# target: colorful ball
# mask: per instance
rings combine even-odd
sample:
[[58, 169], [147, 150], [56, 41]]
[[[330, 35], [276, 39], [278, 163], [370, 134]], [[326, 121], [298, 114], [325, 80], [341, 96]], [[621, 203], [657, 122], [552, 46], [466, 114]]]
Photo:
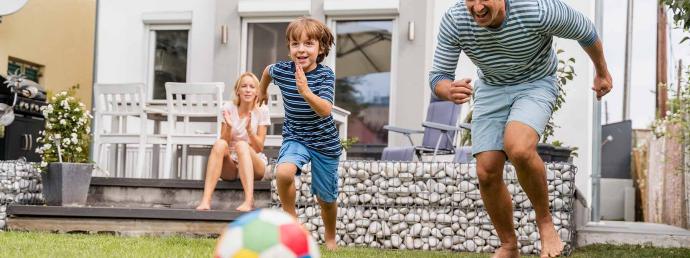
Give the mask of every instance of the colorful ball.
[[218, 240], [215, 250], [215, 257], [220, 258], [243, 258], [256, 257], [260, 258], [264, 257], [279, 258], [287, 257], [296, 258], [316, 258], [320, 257], [319, 249], [317, 244], [308, 232], [291, 216], [279, 210], [267, 209], [261, 209], [240, 216], [237, 220], [229, 224]]

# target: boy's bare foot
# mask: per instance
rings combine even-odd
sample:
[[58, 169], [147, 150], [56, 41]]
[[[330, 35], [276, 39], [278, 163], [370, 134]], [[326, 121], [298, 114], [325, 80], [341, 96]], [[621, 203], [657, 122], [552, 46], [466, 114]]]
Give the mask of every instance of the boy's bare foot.
[[555, 257], [560, 256], [564, 248], [559, 235], [556, 231], [554, 226], [552, 222], [544, 223], [539, 228], [539, 232], [541, 240], [541, 244], [542, 248], [540, 257]]
[[515, 258], [520, 257], [519, 249], [518, 249], [516, 245], [508, 245], [502, 244], [502, 246], [496, 250], [492, 258]]
[[326, 246], [327, 250], [331, 251], [335, 251], [337, 249], [337, 245], [335, 239], [331, 239], [333, 240], [326, 240]]
[[196, 210], [202, 211], [205, 210], [210, 210], [210, 204], [202, 202], [202, 203], [199, 204], [196, 208]]
[[241, 205], [236, 208], [237, 211], [248, 212], [248, 211], [252, 211], [254, 208], [252, 203], [244, 202]]

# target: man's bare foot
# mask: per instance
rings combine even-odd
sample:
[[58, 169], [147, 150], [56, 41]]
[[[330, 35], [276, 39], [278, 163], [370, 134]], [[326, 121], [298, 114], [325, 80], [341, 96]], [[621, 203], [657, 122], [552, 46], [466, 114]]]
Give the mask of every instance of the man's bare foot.
[[199, 204], [196, 208], [196, 210], [202, 211], [205, 210], [210, 210], [210, 205], [209, 203], [205, 203], [203, 202]]
[[331, 239], [333, 240], [326, 240], [326, 246], [327, 250], [331, 251], [335, 251], [337, 249], [337, 245], [335, 239]]
[[541, 253], [540, 257], [556, 257], [560, 256], [564, 248], [559, 235], [556, 231], [554, 226], [552, 222], [547, 222], [549, 223], [545, 223], [539, 227], [539, 232], [541, 240]]
[[502, 244], [502, 246], [496, 250], [492, 258], [515, 258], [520, 257], [519, 249], [518, 249], [516, 245], [508, 245]]
[[252, 203], [248, 202], [243, 202], [241, 205], [236, 208], [237, 211], [248, 212], [248, 211], [252, 211], [254, 208]]

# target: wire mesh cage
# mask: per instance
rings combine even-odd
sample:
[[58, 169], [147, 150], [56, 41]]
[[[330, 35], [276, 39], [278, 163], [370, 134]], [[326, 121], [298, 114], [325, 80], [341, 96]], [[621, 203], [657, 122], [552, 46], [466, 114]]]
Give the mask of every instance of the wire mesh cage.
[[[396, 162], [348, 160], [341, 162], [338, 173], [339, 178], [338, 213], [336, 228], [336, 239], [339, 245], [379, 247], [398, 249], [449, 250], [475, 252], [492, 252], [500, 246], [500, 241], [486, 211], [480, 194], [475, 164], [464, 164], [444, 162]], [[574, 229], [573, 220], [575, 167], [567, 163], [547, 163], [546, 168], [549, 206], [554, 224], [565, 246], [565, 254], [570, 253], [574, 241]], [[521, 252], [525, 254], [537, 254], [541, 249], [536, 221], [536, 212], [519, 183], [514, 167], [506, 163], [503, 179], [512, 198], [513, 222]], [[319, 206], [311, 193], [311, 169], [308, 165], [303, 168], [303, 174], [296, 178], [296, 201], [298, 218], [317, 240], [323, 241], [324, 229]], [[280, 207], [275, 180], [272, 180], [272, 207]]]
[[35, 167], [33, 163], [29, 163], [22, 160], [11, 160], [7, 161], [0, 161], [0, 230], [4, 229], [7, 215], [7, 207], [11, 204], [15, 204], [38, 205], [43, 204], [42, 188], [40, 171]]

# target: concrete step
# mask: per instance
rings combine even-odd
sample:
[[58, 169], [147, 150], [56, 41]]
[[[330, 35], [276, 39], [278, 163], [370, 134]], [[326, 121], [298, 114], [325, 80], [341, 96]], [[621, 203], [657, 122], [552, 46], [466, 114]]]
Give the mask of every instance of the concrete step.
[[33, 206], [29, 205], [10, 205], [7, 210], [8, 218], [6, 227], [10, 230], [59, 232], [64, 233], [76, 232], [97, 233], [107, 233], [121, 235], [174, 235], [217, 236], [227, 224], [243, 214], [242, 212], [213, 210], [209, 211], [198, 211], [190, 209], [156, 208], [92, 207]]
[[640, 222], [610, 221], [601, 221], [597, 223], [591, 222], [577, 228], [577, 240], [578, 246], [582, 246], [594, 244], [612, 244], [619, 245], [623, 244], [638, 245], [650, 245], [656, 247], [681, 247], [686, 248], [690, 246], [690, 231], [679, 227], [663, 224]]
[[[91, 183], [87, 202], [87, 206], [100, 207], [141, 208], [161, 208], [184, 209], [193, 209], [198, 205], [203, 193], [204, 182], [199, 180], [155, 179], [146, 179], [99, 177], [93, 177]], [[212, 210], [233, 210], [244, 201], [243, 187], [238, 179], [234, 181], [219, 181], [213, 195]], [[255, 181], [254, 186], [255, 207], [260, 208], [268, 207], [270, 203], [270, 181]]]

